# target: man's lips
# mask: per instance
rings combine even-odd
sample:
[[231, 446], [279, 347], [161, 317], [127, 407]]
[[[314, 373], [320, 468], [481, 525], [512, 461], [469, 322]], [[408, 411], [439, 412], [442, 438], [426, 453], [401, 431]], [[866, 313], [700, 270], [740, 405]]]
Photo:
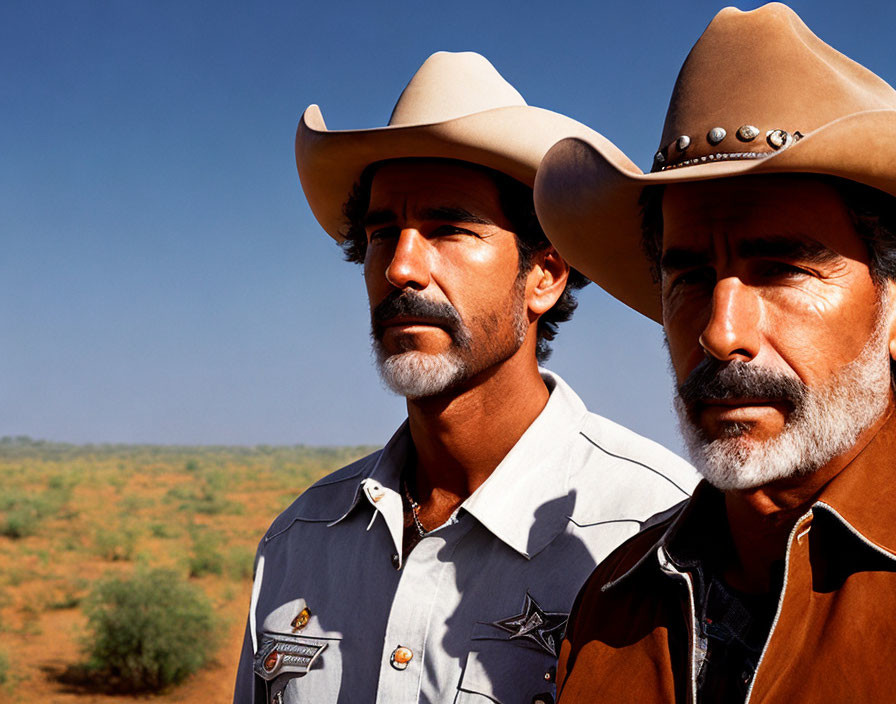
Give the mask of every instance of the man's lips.
[[449, 323], [443, 320], [419, 317], [408, 317], [400, 316], [378, 323], [379, 327], [384, 328], [408, 327], [421, 326], [436, 327], [444, 329], [449, 328]]
[[778, 399], [743, 398], [727, 398], [725, 399], [704, 399], [697, 403], [696, 410], [698, 415], [705, 415], [709, 417], [715, 417], [723, 421], [747, 421], [765, 416], [770, 413], [779, 414], [786, 416], [793, 410], [793, 405], [786, 400]]
[[701, 406], [717, 406], [736, 407], [755, 406], [784, 405], [788, 403], [784, 400], [778, 399], [742, 398], [729, 398], [717, 399], [714, 398], [710, 399], [702, 399], [697, 403]]

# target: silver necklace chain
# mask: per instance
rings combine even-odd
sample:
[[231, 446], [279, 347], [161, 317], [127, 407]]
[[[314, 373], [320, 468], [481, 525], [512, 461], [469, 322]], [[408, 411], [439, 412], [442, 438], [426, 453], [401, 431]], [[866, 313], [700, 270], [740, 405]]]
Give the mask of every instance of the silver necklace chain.
[[402, 477], [402, 486], [406, 500], [407, 500], [410, 506], [413, 520], [415, 527], [420, 538], [426, 537], [427, 533], [420, 520], [418, 515], [419, 509], [419, 504], [414, 499], [411, 494], [406, 480]]

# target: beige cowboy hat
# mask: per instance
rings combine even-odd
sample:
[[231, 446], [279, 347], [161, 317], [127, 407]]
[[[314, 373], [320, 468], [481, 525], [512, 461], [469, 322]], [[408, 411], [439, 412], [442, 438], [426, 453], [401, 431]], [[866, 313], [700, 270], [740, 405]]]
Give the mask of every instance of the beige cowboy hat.
[[713, 19], [686, 59], [674, 87], [659, 148], [650, 175], [634, 172], [602, 143], [585, 138], [564, 139], [548, 152], [538, 172], [535, 188], [536, 211], [547, 236], [570, 263], [619, 300], [658, 322], [662, 317], [660, 296], [641, 246], [640, 197], [645, 186], [758, 174], [797, 172], [835, 175], [896, 195], [896, 91], [876, 75], [818, 39], [789, 7], [773, 2], [749, 13], [726, 7]]
[[327, 233], [338, 241], [343, 241], [346, 224], [343, 208], [350, 192], [367, 166], [383, 160], [416, 157], [450, 158], [487, 166], [532, 187], [539, 162], [550, 147], [563, 137], [578, 136], [600, 145], [619, 164], [637, 174], [642, 172], [604, 137], [579, 122], [554, 112], [527, 105], [522, 97], [483, 56], [470, 52], [456, 53], [438, 52], [427, 59], [412, 78], [398, 99], [387, 126], [369, 129], [332, 131], [327, 129], [318, 105], [311, 105], [305, 110], [297, 129], [295, 151], [299, 177], [312, 212]]

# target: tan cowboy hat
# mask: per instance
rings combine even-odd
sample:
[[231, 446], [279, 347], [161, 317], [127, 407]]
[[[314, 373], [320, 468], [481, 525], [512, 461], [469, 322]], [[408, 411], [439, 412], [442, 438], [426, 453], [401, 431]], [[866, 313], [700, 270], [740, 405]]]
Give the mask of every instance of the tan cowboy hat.
[[470, 52], [458, 53], [440, 52], [430, 56], [412, 78], [400, 96], [386, 127], [356, 130], [328, 131], [318, 105], [312, 105], [305, 110], [297, 129], [295, 151], [299, 177], [312, 212], [328, 234], [338, 241], [343, 241], [346, 223], [343, 207], [352, 188], [368, 165], [382, 160], [415, 157], [451, 158], [489, 167], [532, 187], [537, 168], [547, 149], [563, 137], [578, 136], [600, 145], [619, 164], [637, 174], [642, 172], [605, 138], [579, 122], [554, 112], [530, 106], [483, 56]]
[[659, 293], [641, 246], [641, 218], [639, 199], [645, 186], [747, 175], [789, 172], [828, 174], [859, 182], [896, 196], [896, 91], [879, 77], [818, 39], [789, 7], [773, 2], [749, 13], [726, 7], [715, 17], [691, 51], [680, 72], [673, 91], [660, 144], [651, 174], [637, 174], [601, 143], [585, 138], [563, 140], [548, 152], [538, 172], [535, 188], [536, 211], [547, 235], [570, 264], [580, 270], [616, 298], [658, 322], [662, 316]]

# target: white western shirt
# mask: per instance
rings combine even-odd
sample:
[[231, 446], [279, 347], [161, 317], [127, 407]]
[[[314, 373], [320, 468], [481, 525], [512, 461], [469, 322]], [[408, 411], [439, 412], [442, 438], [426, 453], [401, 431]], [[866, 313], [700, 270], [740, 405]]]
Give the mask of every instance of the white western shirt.
[[558, 375], [541, 371], [551, 393], [544, 409], [490, 476], [461, 506], [452, 521], [426, 535], [402, 562], [403, 515], [399, 481], [412, 441], [405, 422], [384, 448], [328, 476], [309, 488], [275, 520], [259, 545], [251, 607], [235, 691], [235, 704], [286, 703], [416, 704], [420, 702], [466, 704], [553, 704], [554, 668], [566, 618], [579, 589], [596, 564], [654, 515], [687, 497], [698, 479], [692, 467], [667, 449], [589, 411]]

